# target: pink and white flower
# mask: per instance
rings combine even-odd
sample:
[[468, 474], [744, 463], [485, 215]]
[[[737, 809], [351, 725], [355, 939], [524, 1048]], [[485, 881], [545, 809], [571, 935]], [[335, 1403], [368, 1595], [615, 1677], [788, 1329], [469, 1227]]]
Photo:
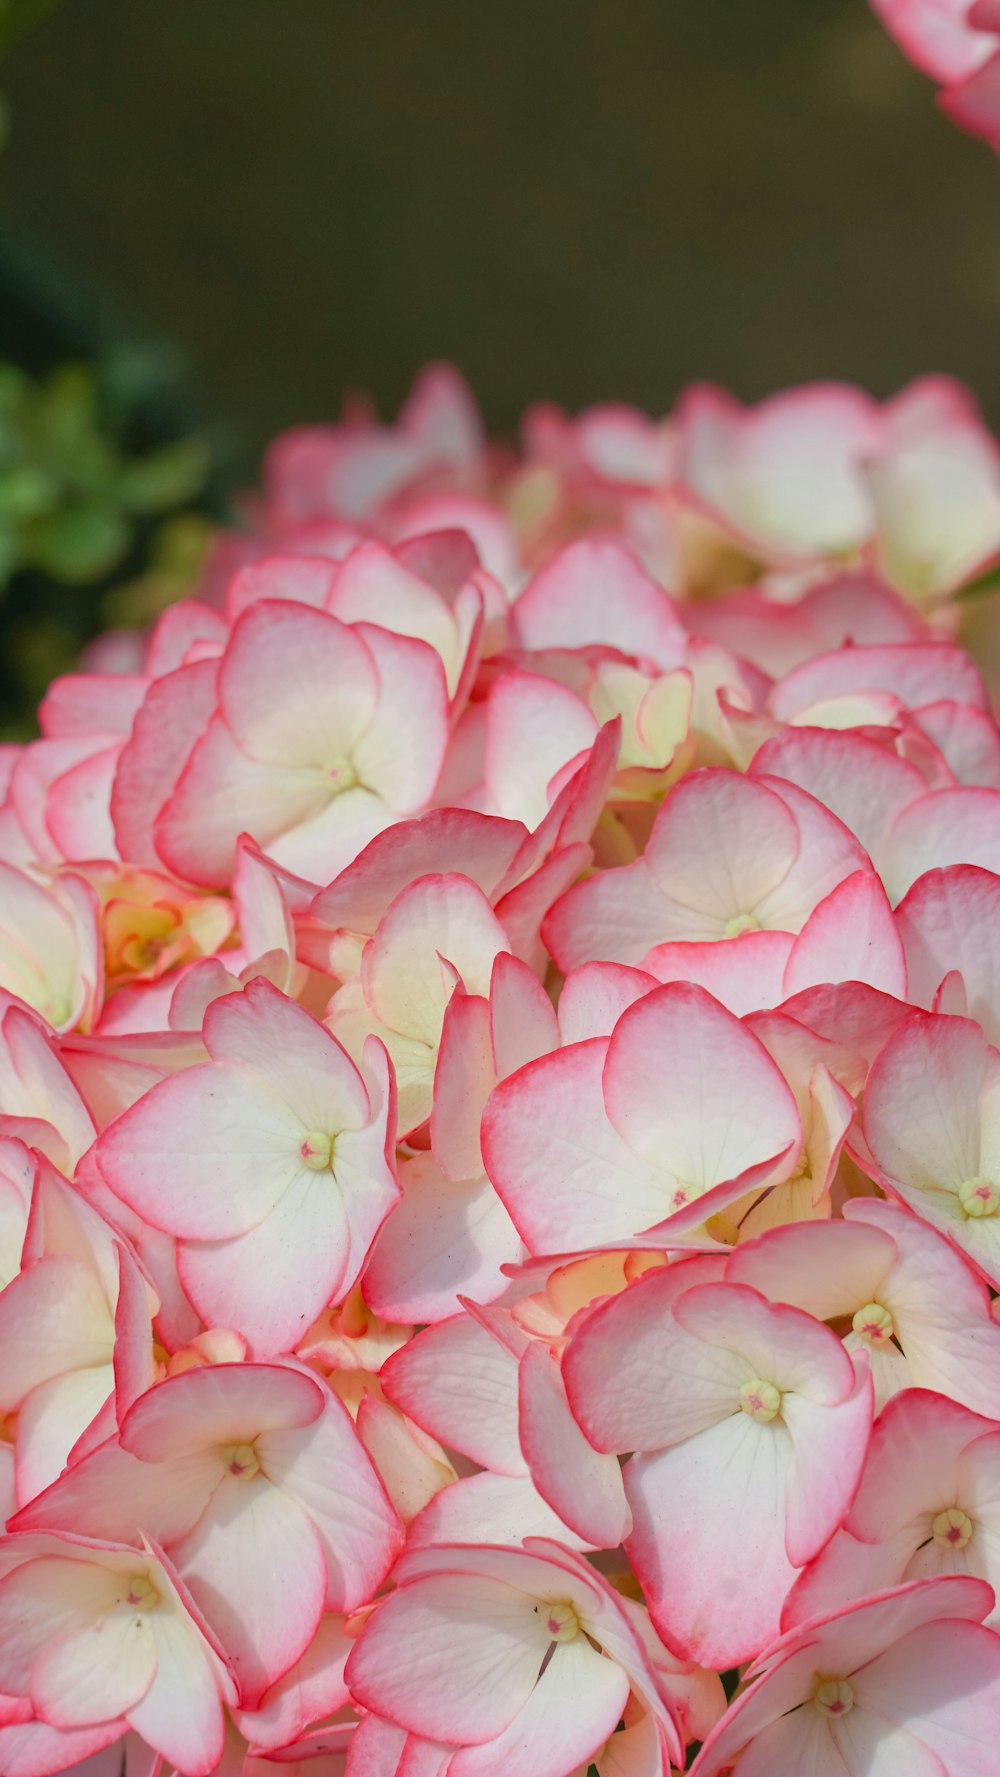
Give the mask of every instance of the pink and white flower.
[[[908, 1388], [892, 1399], [876, 1421], [861, 1483], [842, 1526], [797, 1581], [785, 1605], [782, 1624], [787, 1628], [872, 1593], [938, 1574], [967, 1573], [986, 1581], [996, 1592], [1000, 1574], [997, 1534], [1000, 1511], [996, 1481], [1000, 1426], [933, 1392]], [[1000, 1610], [995, 1606], [985, 1621], [995, 1630], [1000, 1622]]]
[[348, 625], [329, 614], [293, 601], [261, 601], [250, 606], [235, 624], [218, 669], [217, 706], [182, 767], [174, 788], [155, 817], [154, 841], [159, 857], [180, 877], [213, 887], [229, 881], [238, 836], [247, 831], [284, 865], [317, 881], [332, 876], [378, 831], [429, 804], [443, 762], [448, 730], [448, 693], [440, 657], [427, 644], [368, 624]]
[[461, 1749], [446, 1767], [452, 1777], [503, 1770], [512, 1777], [561, 1777], [597, 1751], [616, 1727], [633, 1690], [653, 1715], [668, 1752], [678, 1762], [683, 1754], [671, 1704], [625, 1609], [595, 1570], [556, 1544], [533, 1538], [525, 1549], [440, 1547], [411, 1552], [396, 1566], [397, 1589], [375, 1610], [348, 1661], [347, 1676], [356, 1699], [407, 1732]]
[[945, 1576], [904, 1585], [790, 1630], [749, 1668], [746, 1687], [704, 1743], [692, 1768], [697, 1777], [715, 1777], [735, 1766], [741, 1777], [765, 1777], [776, 1770], [811, 1769], [819, 1777], [865, 1777], [879, 1758], [887, 1769], [959, 1777], [989, 1777], [995, 1756], [993, 1727], [1000, 1690], [1000, 1637], [982, 1625], [994, 1597], [989, 1587], [973, 1578]]
[[527, 1064], [497, 1086], [486, 1106], [481, 1130], [488, 1174], [531, 1252], [579, 1251], [630, 1243], [642, 1233], [646, 1246], [680, 1242], [750, 1190], [779, 1183], [795, 1171], [802, 1148], [802, 1129], [794, 1098], [776, 1065], [752, 1032], [700, 987], [677, 982], [649, 992], [621, 1014], [610, 1036], [579, 1041]]
[[939, 83], [938, 103], [943, 111], [961, 127], [986, 138], [994, 147], [1000, 147], [1000, 15], [993, 0], [871, 0], [875, 12], [914, 64]]
[[[40, 740], [0, 748], [0, 1520], [0, 1770], [12, 1777], [158, 1777], [588, 1777], [668, 1777], [686, 1763], [703, 1776], [987, 1777], [1000, 1692], [995, 1600], [1000, 1369], [999, 1256], [1000, 732], [983, 678], [959, 645], [959, 598], [1000, 562], [999, 450], [966, 390], [933, 376], [880, 403], [848, 385], [810, 385], [746, 409], [714, 389], [692, 389], [662, 421], [622, 407], [532, 411], [519, 450], [488, 447], [462, 379], [434, 366], [390, 426], [364, 408], [277, 441], [241, 534], [218, 540], [200, 587], [141, 636], [104, 638], [44, 698]], [[989, 86], [996, 0], [929, 0], [908, 22], [976, 61], [947, 75], [970, 103]], [[749, 1662], [728, 1708], [721, 1677]]]
[[81, 1460], [17, 1519], [16, 1530], [57, 1530], [100, 1537], [114, 1524], [121, 1539], [140, 1545], [146, 1536], [167, 1548], [191, 1595], [229, 1654], [244, 1706], [249, 1707], [301, 1657], [325, 1610], [350, 1611], [368, 1600], [386, 1575], [403, 1537], [400, 1524], [345, 1409], [315, 1377], [298, 1368], [235, 1363], [191, 1369], [150, 1389], [124, 1414], [119, 1435]]
[[916, 1013], [890, 1039], [871, 1070], [865, 1099], [865, 1133], [879, 1180], [907, 1206], [946, 1236], [994, 1286], [1000, 1282], [1000, 1054], [987, 1043], [979, 1027], [969, 1019]]
[[209, 1322], [243, 1331], [259, 1357], [288, 1349], [328, 1302], [346, 1293], [357, 1278], [375, 1233], [399, 1195], [391, 1161], [394, 1117], [393, 1082], [380, 1043], [364, 1044], [363, 1074], [315, 1019], [261, 979], [209, 1006], [203, 1032], [210, 1060], [164, 1079], [103, 1131], [96, 1160], [111, 1189], [148, 1223], [179, 1240], [178, 1263], [183, 1285]]
[[799, 1310], [776, 1306], [745, 1285], [716, 1281], [686, 1283], [684, 1264], [651, 1273], [588, 1317], [570, 1344], [562, 1365], [570, 1406], [597, 1450], [634, 1453], [625, 1468], [625, 1488], [634, 1521], [627, 1547], [648, 1599], [654, 1622], [667, 1645], [686, 1658], [722, 1668], [739, 1663], [776, 1634], [782, 1604], [797, 1570], [816, 1555], [842, 1521], [861, 1474], [871, 1425], [871, 1380], [863, 1357], [855, 1365], [831, 1331]]
[[[0, 1720], [17, 1723], [33, 1719], [52, 1729], [83, 1734], [82, 1757], [102, 1749], [133, 1729], [184, 1777], [208, 1777], [222, 1756], [225, 1727], [224, 1706], [236, 1703], [239, 1692], [226, 1662], [169, 1561], [148, 1543], [142, 1548], [45, 1534], [7, 1537], [0, 1548], [0, 1690], [6, 1694], [0, 1708]], [[42, 1774], [63, 1768], [57, 1742], [27, 1748], [31, 1768]]]

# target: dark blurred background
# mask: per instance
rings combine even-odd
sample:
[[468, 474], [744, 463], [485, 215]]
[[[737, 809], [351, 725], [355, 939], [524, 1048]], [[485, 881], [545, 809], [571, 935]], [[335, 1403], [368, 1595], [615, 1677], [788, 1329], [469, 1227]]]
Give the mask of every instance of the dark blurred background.
[[[933, 90], [887, 38], [862, 0], [374, 0], [0, 0], [0, 82], [8, 133], [0, 155], [0, 357], [39, 378], [69, 358], [92, 363], [88, 387], [0, 387], [0, 726], [15, 731], [38, 688], [99, 624], [138, 620], [184, 586], [206, 516], [222, 514], [230, 489], [253, 476], [260, 447], [283, 425], [335, 416], [345, 391], [366, 389], [391, 413], [425, 360], [448, 357], [467, 373], [493, 430], [511, 433], [525, 404], [542, 396], [574, 408], [615, 396], [662, 413], [689, 379], [718, 378], [747, 398], [814, 376], [853, 378], [884, 395], [921, 371], [947, 370], [969, 381], [1000, 425], [1000, 165], [986, 145], [963, 136], [935, 111]], [[15, 412], [13, 459], [4, 425]]]
[[207, 406], [236, 423], [252, 448], [284, 424], [333, 414], [345, 388], [368, 387], [390, 409], [424, 360], [444, 355], [466, 371], [494, 428], [511, 429], [526, 402], [543, 395], [572, 406], [616, 396], [662, 411], [689, 378], [720, 378], [748, 397], [815, 375], [855, 378], [882, 394], [922, 370], [947, 369], [974, 382], [994, 420], [1000, 421], [1000, 166], [984, 144], [964, 137], [935, 112], [932, 86], [909, 66], [860, 0], [408, 0], [64, 0], [11, 54], [2, 73], [12, 123], [0, 179], [17, 250], [58, 259], [66, 325], [88, 330], [86, 283], [139, 327], [180, 342], [190, 353]]

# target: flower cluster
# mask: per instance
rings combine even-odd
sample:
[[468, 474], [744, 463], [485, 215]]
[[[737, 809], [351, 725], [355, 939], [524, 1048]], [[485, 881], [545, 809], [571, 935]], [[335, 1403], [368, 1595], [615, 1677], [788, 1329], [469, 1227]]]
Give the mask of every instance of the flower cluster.
[[746, 410], [713, 388], [692, 389], [664, 423], [621, 408], [530, 412], [520, 455], [487, 446], [464, 386], [440, 368], [426, 374], [393, 427], [364, 414], [279, 440], [244, 532], [220, 540], [200, 599], [177, 603], [146, 638], [110, 637], [44, 698], [40, 740], [4, 749], [0, 837], [0, 1701], [0, 1770], [8, 1777], [172, 1771], [199, 1777], [665, 1777], [672, 1768], [743, 1777], [991, 1777], [1000, 1698], [1000, 1052], [1000, 736], [980, 674], [954, 641], [954, 595], [1000, 560], [1000, 454], [962, 389], [932, 378], [879, 405], [851, 387], [807, 387]]
[[989, 141], [994, 148], [1000, 150], [1000, 0], [870, 0], [875, 12], [912, 62], [939, 83], [939, 107], [962, 128]]

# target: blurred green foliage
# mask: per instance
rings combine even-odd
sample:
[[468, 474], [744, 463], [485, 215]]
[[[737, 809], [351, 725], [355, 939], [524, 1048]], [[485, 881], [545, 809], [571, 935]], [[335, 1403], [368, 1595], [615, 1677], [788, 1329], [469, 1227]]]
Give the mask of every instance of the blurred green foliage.
[[168, 513], [196, 498], [205, 486], [209, 465], [206, 445], [198, 438], [176, 440], [139, 456], [129, 456], [118, 434], [127, 414], [115, 413], [114, 392], [94, 365], [63, 365], [38, 383], [11, 364], [0, 364], [0, 589], [20, 570], [33, 569], [64, 585], [89, 585], [103, 580], [127, 558], [141, 521]]
[[[204, 509], [218, 509], [218, 492], [211, 485], [214, 454], [205, 437], [189, 432], [177, 414], [184, 401], [176, 357], [161, 347], [122, 342], [109, 346], [93, 326], [82, 328], [94, 361], [59, 361], [76, 328], [66, 326], [62, 272], [32, 259], [22, 266], [8, 251], [0, 284], [0, 317], [6, 338], [26, 346], [21, 362], [0, 362], [0, 737], [17, 739], [33, 733], [35, 704], [54, 674], [74, 667], [86, 642], [107, 626], [142, 627], [195, 583], [212, 528]], [[59, 0], [0, 0], [0, 57], [55, 8]], [[9, 112], [0, 93], [0, 149], [8, 136]], [[86, 299], [70, 289], [69, 309], [87, 309]], [[37, 375], [24, 366], [34, 358]]]
[[36, 379], [11, 363], [0, 363], [0, 586], [5, 644], [0, 662], [0, 732], [8, 736], [29, 733], [34, 705], [52, 674], [73, 665], [83, 644], [108, 625], [142, 626], [189, 589], [197, 576], [211, 528], [208, 518], [192, 508], [206, 502], [213, 460], [207, 439], [199, 435], [163, 436], [162, 414], [156, 412], [162, 378], [154, 353], [122, 347], [97, 363], [64, 363]]

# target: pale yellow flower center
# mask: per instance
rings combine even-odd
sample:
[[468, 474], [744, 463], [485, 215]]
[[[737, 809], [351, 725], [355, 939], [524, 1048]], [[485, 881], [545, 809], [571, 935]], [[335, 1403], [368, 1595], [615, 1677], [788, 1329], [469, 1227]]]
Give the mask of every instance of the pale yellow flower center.
[[827, 1716], [838, 1717], [846, 1715], [854, 1707], [854, 1694], [851, 1685], [844, 1679], [827, 1679], [820, 1684], [813, 1698], [816, 1709]]
[[893, 1337], [895, 1330], [893, 1316], [881, 1303], [869, 1302], [856, 1312], [852, 1320], [853, 1331], [861, 1337], [871, 1347], [885, 1346]]
[[1000, 1212], [1000, 1191], [992, 1181], [984, 1177], [975, 1177], [963, 1182], [958, 1188], [958, 1200], [966, 1217], [976, 1219], [992, 1216]]
[[943, 1546], [958, 1550], [964, 1549], [971, 1540], [974, 1532], [974, 1525], [968, 1514], [958, 1506], [939, 1512], [932, 1522], [932, 1533], [934, 1541]]
[[160, 1602], [160, 1595], [147, 1573], [134, 1573], [126, 1581], [127, 1590], [124, 1603], [137, 1612], [148, 1612], [154, 1610]]
[[580, 1622], [573, 1605], [566, 1601], [559, 1601], [542, 1607], [545, 1613], [545, 1626], [552, 1642], [563, 1643], [573, 1641], [581, 1632]]
[[770, 1423], [780, 1414], [782, 1399], [781, 1392], [773, 1382], [759, 1378], [753, 1378], [744, 1384], [740, 1391], [740, 1410], [758, 1423]]
[[757, 931], [761, 929], [759, 922], [754, 915], [747, 913], [732, 916], [726, 923], [723, 932], [724, 938], [728, 939], [741, 935], [746, 932]]
[[319, 1131], [311, 1131], [304, 1136], [299, 1147], [299, 1159], [308, 1169], [317, 1172], [333, 1170], [335, 1144], [335, 1136]]
[[260, 1465], [254, 1445], [250, 1443], [235, 1443], [223, 1447], [221, 1453], [222, 1460], [225, 1468], [235, 1479], [249, 1480], [258, 1474]]
[[339, 794], [354, 787], [358, 783], [357, 774], [351, 761], [345, 757], [337, 757], [326, 766], [325, 773], [329, 787], [335, 794]]

